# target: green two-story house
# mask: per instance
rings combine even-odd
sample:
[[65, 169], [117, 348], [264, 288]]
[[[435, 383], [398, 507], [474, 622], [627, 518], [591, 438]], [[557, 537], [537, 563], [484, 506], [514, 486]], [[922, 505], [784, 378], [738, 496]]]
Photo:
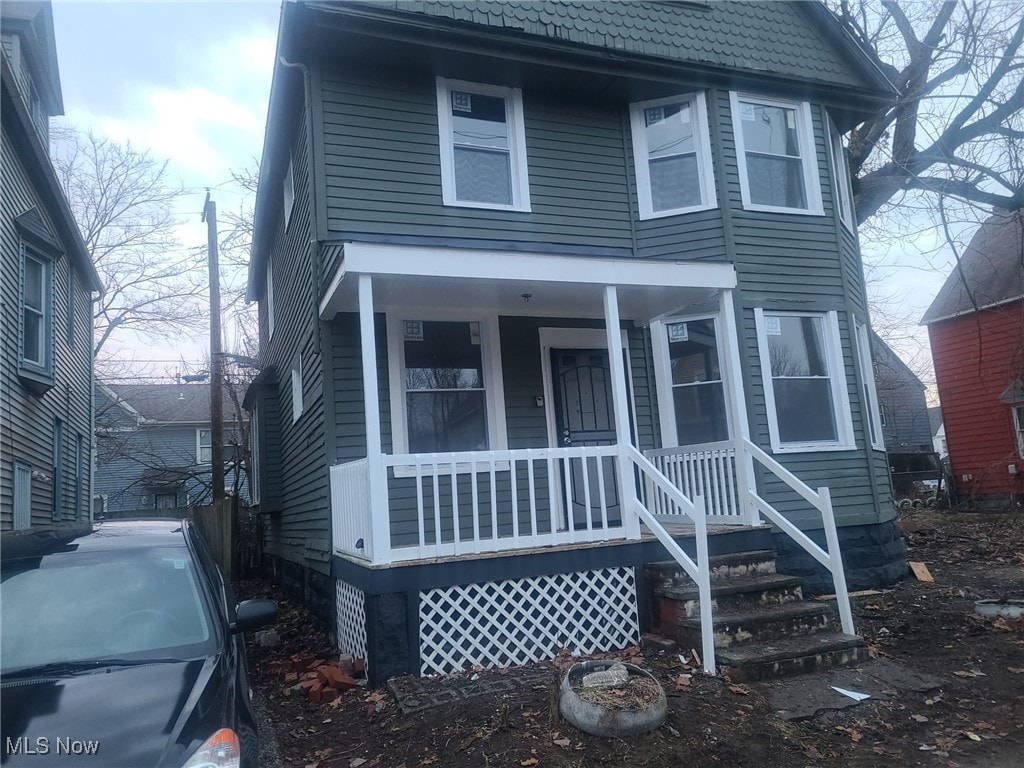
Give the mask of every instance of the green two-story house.
[[845, 590], [895, 581], [907, 567], [896, 529], [871, 368], [865, 290], [841, 135], [892, 98], [892, 85], [825, 7], [815, 2], [288, 2], [283, 9], [258, 197], [248, 295], [260, 305], [262, 373], [248, 393], [266, 562], [336, 632], [340, 648], [367, 659], [373, 678], [523, 663], [567, 647], [587, 652], [636, 643], [648, 617], [643, 564], [672, 557], [700, 589], [706, 667], [713, 667], [708, 553], [774, 547], [778, 569], [803, 576], [805, 589], [839, 593], [844, 631], [853, 634]]

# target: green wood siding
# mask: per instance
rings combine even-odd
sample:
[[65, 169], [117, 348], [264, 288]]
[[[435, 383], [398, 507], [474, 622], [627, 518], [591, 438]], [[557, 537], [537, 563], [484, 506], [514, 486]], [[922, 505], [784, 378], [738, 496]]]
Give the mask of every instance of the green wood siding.
[[[4, 437], [0, 444], [0, 528], [9, 529], [13, 524], [13, 462], [26, 463], [34, 472], [31, 489], [31, 521], [34, 526], [54, 521], [53, 487], [50, 478], [54, 476], [53, 441], [55, 418], [63, 421], [63, 444], [60, 459], [62, 482], [57, 516], [61, 521], [74, 520], [77, 510], [88, 516], [91, 481], [88, 454], [76, 500], [77, 436], [83, 435], [87, 449], [91, 444], [92, 303], [83, 278], [70, 285], [69, 266], [71, 261], [69, 252], [49, 264], [52, 271], [52, 356], [53, 386], [41, 396], [30, 392], [18, 377], [21, 267], [20, 236], [13, 219], [32, 209], [37, 209], [51, 232], [58, 232], [28, 169], [17, 153], [16, 141], [5, 124], [3, 129], [0, 204], [0, 324], [4, 329], [4, 341], [0, 355], [0, 420]], [[73, 345], [68, 342], [69, 298], [74, 301], [73, 317], [76, 324]]]
[[[274, 335], [267, 340], [266, 297], [261, 302], [261, 361], [264, 366], [275, 365], [278, 372], [278, 396], [265, 399], [266, 407], [275, 407], [275, 412], [267, 415], [267, 425], [277, 420], [276, 438], [280, 446], [280, 509], [266, 517], [264, 545], [267, 552], [308, 566], [325, 574], [329, 574], [330, 542], [330, 502], [325, 448], [323, 367], [314, 320], [316, 313], [310, 253], [309, 178], [304, 111], [299, 109], [289, 145], [293, 164], [295, 199], [287, 231], [284, 227], [283, 196], [276, 210], [277, 220], [271, 250], [275, 312]], [[304, 410], [299, 420], [293, 423], [291, 370], [301, 354]]]

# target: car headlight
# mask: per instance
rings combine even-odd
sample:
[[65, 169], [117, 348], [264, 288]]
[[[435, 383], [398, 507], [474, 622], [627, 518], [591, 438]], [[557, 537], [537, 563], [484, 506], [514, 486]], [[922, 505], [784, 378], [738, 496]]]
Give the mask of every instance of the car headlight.
[[181, 768], [239, 768], [241, 751], [238, 737], [231, 729], [223, 728], [214, 733], [191, 757]]

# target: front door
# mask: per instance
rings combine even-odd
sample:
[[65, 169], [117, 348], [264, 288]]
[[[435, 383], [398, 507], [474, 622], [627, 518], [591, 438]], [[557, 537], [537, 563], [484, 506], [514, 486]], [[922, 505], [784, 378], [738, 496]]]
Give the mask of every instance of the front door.
[[[616, 443], [615, 417], [612, 396], [612, 381], [607, 350], [600, 349], [551, 349], [557, 443], [563, 447], [611, 445]], [[588, 502], [591, 522], [594, 527], [602, 527], [602, 498], [608, 523], [618, 525], [621, 519], [614, 457], [589, 460], [585, 474], [580, 459], [569, 460], [567, 487], [564, 492], [572, 526], [577, 529], [587, 528]], [[562, 476], [566, 474], [564, 466]]]

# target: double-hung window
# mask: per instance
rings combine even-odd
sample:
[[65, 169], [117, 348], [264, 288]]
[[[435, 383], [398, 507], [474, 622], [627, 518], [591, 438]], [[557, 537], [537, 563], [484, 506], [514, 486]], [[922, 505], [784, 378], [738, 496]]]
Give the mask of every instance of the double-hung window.
[[823, 214], [810, 109], [808, 102], [790, 102], [738, 94], [734, 92], [731, 96], [734, 135], [736, 144], [743, 204], [747, 209], [810, 214]]
[[249, 479], [249, 487], [252, 505], [259, 505], [261, 496], [261, 460], [260, 437], [260, 423], [261, 409], [258, 403], [252, 409], [249, 422], [250, 434]]
[[437, 93], [439, 136], [443, 201], [445, 205], [525, 211], [530, 211], [530, 204], [522, 98], [521, 89], [468, 83], [437, 78]]
[[204, 465], [212, 463], [212, 431], [209, 429], [197, 429], [197, 462]]
[[836, 193], [836, 205], [838, 209], [841, 221], [849, 230], [854, 231], [854, 213], [852, 199], [852, 189], [847, 158], [841, 134], [829, 119], [829, 143]]
[[1024, 458], [1024, 404], [1012, 406], [1018, 454], [1022, 458]]
[[663, 419], [663, 438], [667, 444], [674, 439], [677, 446], [690, 445], [726, 440], [730, 436], [724, 387], [721, 371], [716, 323], [713, 318], [665, 321], [656, 355], [666, 360], [669, 371], [668, 384], [671, 388], [671, 405], [666, 407], [667, 413]]
[[633, 104], [630, 108], [634, 158], [640, 219], [648, 219], [715, 207], [715, 189], [708, 129], [706, 104], [703, 92]]
[[872, 447], [876, 450], [885, 450], [883, 428], [880, 412], [875, 379], [873, 362], [871, 354], [868, 325], [855, 322], [861, 376], [863, 385], [862, 390], [865, 427]]
[[411, 453], [423, 453], [483, 450], [488, 448], [487, 409], [483, 360], [480, 339], [480, 323], [474, 322], [405, 321], [403, 325], [404, 371], [408, 448]]
[[842, 450], [853, 448], [853, 430], [843, 364], [837, 313], [769, 312], [759, 308], [754, 311], [772, 449], [777, 451]]
[[23, 244], [22, 251], [21, 320], [20, 359], [22, 369], [49, 376], [52, 370], [51, 340], [52, 336], [52, 263]]

